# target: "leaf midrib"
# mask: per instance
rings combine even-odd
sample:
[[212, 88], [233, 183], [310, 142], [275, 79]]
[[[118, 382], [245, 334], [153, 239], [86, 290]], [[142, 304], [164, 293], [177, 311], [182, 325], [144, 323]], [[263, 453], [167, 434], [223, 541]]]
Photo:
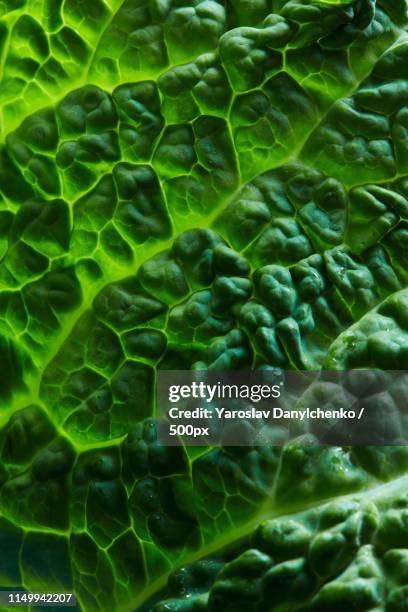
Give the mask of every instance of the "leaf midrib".
[[376, 484], [372, 487], [343, 495], [329, 497], [321, 500], [317, 503], [312, 502], [303, 506], [294, 506], [290, 509], [282, 508], [271, 511], [270, 506], [270, 498], [263, 504], [259, 513], [252, 519], [237, 529], [229, 532], [222, 538], [215, 540], [201, 549], [183, 558], [181, 562], [175, 563], [171, 570], [165, 573], [153, 582], [126, 606], [123, 608], [122, 612], [137, 612], [138, 608], [145, 603], [165, 587], [169, 575], [180, 567], [193, 563], [198, 560], [220, 552], [228, 546], [250, 535], [262, 521], [288, 517], [289, 518], [297, 517], [301, 518], [304, 514], [313, 510], [320, 510], [334, 501], [349, 500], [359, 502], [364, 498], [368, 501], [375, 501], [379, 506], [388, 499], [408, 489], [408, 474], [384, 483]]

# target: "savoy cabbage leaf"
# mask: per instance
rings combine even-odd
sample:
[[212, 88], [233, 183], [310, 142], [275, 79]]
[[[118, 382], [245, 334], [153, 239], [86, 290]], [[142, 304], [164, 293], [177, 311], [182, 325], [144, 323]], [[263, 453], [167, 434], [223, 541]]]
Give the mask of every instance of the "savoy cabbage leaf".
[[405, 370], [408, 364], [408, 46], [406, 0], [64, 0], [3, 0], [0, 4], [0, 121], [2, 142], [0, 152], [0, 589], [76, 592], [80, 611], [230, 611], [323, 612], [341, 610], [402, 612], [408, 609], [408, 447], [319, 447], [297, 440], [283, 447], [215, 448], [164, 447], [156, 441], [155, 388], [158, 369], [337, 369], [374, 367]]

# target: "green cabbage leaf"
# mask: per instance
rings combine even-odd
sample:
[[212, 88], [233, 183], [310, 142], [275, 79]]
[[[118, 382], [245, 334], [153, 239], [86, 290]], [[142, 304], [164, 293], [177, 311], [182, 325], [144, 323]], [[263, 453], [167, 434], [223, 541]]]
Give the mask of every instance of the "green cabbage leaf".
[[279, 447], [163, 447], [156, 439], [155, 385], [159, 369], [408, 369], [408, 23], [406, 0], [38, 0], [2, 0], [0, 6], [0, 586], [1, 590], [75, 591], [80, 611], [233, 612], [335, 612], [339, 610], [402, 612], [408, 610], [408, 447], [319, 447], [300, 439]]

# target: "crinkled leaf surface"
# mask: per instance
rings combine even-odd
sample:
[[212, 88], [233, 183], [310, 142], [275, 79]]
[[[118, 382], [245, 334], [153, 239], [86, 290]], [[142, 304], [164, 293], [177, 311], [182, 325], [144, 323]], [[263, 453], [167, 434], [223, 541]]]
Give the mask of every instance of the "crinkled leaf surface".
[[155, 441], [155, 382], [158, 369], [341, 368], [408, 369], [408, 48], [406, 0], [252, 0], [3, 0], [0, 4], [1, 83], [0, 218], [0, 551], [0, 586], [5, 589], [75, 590], [81, 611], [322, 611], [344, 610], [402, 612], [408, 609], [408, 448], [320, 448], [301, 440], [280, 448], [164, 448]]

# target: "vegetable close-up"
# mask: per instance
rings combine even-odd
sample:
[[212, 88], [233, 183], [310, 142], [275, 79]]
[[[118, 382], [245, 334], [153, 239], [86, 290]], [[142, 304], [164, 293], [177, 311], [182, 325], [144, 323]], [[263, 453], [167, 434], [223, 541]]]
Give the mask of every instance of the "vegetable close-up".
[[[324, 446], [302, 436], [281, 444], [168, 446], [157, 439], [156, 381], [160, 371], [241, 371], [408, 370], [408, 0], [0, 0], [0, 592], [75, 593], [75, 611], [89, 612], [408, 612], [408, 444]], [[18, 609], [35, 610], [27, 599]]]

